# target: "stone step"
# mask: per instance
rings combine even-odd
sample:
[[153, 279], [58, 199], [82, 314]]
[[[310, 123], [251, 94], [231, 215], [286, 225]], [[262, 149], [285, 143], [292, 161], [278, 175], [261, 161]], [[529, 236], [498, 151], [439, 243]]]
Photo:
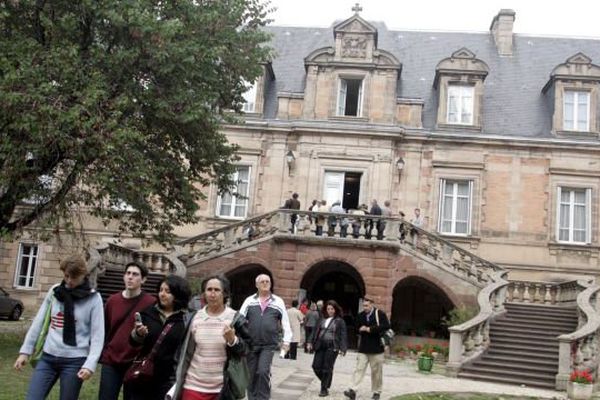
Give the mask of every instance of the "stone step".
[[489, 348], [486, 353], [487, 356], [502, 357], [507, 357], [520, 359], [524, 357], [531, 359], [536, 359], [542, 361], [546, 361], [550, 362], [557, 363], [559, 358], [557, 352], [548, 352], [528, 351], [514, 348], [509, 346], [505, 348], [497, 346], [494, 346]]
[[543, 324], [537, 323], [533, 325], [522, 321], [516, 321], [510, 320], [504, 319], [506, 320], [496, 320], [491, 323], [491, 328], [495, 330], [496, 329], [504, 329], [511, 330], [515, 329], [524, 330], [535, 332], [539, 331], [542, 332], [555, 332], [558, 334], [569, 333], [576, 329], [576, 324], [566, 324], [562, 325], [552, 324]]
[[555, 375], [558, 371], [558, 365], [545, 365], [537, 363], [530, 363], [528, 359], [514, 360], [499, 360], [491, 359], [491, 360], [484, 356], [483, 360], [478, 360], [472, 363], [470, 368], [479, 371], [482, 369], [491, 369], [506, 370], [516, 372], [521, 371], [529, 373], [535, 373], [545, 375]]
[[516, 315], [512, 314], [509, 316], [498, 319], [498, 321], [509, 321], [509, 322], [527, 325], [534, 325], [538, 324], [541, 326], [554, 326], [563, 328], [568, 329], [572, 327], [577, 326], [577, 320], [575, 319], [571, 320], [562, 318], [539, 316], [533, 316], [525, 314], [520, 314]]
[[520, 333], [493, 330], [489, 332], [494, 341], [494, 339], [511, 339], [514, 341], [522, 343], [532, 343], [537, 342], [551, 344], [558, 342], [557, 336], [540, 335], [536, 335], [530, 334], [526, 332], [525, 333], [519, 332]]
[[482, 361], [490, 362], [490, 361], [502, 363], [511, 363], [513, 364], [522, 362], [523, 359], [526, 359], [528, 365], [534, 365], [546, 367], [550, 367], [556, 370], [558, 358], [541, 358], [536, 355], [529, 357], [525, 356], [523, 353], [519, 352], [512, 355], [506, 355], [494, 353], [486, 353], [483, 357]]
[[517, 341], [513, 341], [502, 339], [496, 339], [491, 342], [490, 348], [507, 349], [517, 349], [522, 351], [535, 352], [547, 352], [551, 353], [556, 352], [558, 355], [558, 342], [555, 344], [546, 344], [524, 343]]
[[554, 389], [555, 387], [555, 383], [554, 379], [542, 378], [531, 378], [525, 379], [520, 376], [506, 376], [498, 374], [496, 370], [492, 372], [487, 372], [483, 373], [477, 372], [462, 372], [457, 375], [462, 378], [492, 382], [526, 386], [531, 387], [547, 388]]
[[512, 334], [518, 335], [523, 334], [531, 336], [533, 335], [542, 337], [547, 338], [554, 338], [565, 333], [570, 333], [563, 330], [555, 329], [540, 329], [536, 326], [537, 327], [523, 327], [511, 325], [499, 325], [493, 324], [491, 330], [491, 331], [499, 333]]
[[[123, 271], [110, 270], [106, 270], [105, 274], [98, 277], [98, 286], [97, 288], [102, 297], [103, 301], [106, 301], [111, 295], [124, 289], [123, 276]], [[158, 283], [163, 279], [164, 275], [160, 274], [151, 274], [148, 275], [146, 280], [142, 287], [145, 292], [155, 295], [157, 292]]]
[[536, 312], [543, 313], [543, 312], [555, 314], [564, 313], [576, 313], [576, 307], [569, 307], [550, 305], [544, 305], [536, 303], [523, 303], [509, 302], [505, 302], [504, 306], [506, 309], [511, 311], [523, 309], [527, 310], [531, 310], [531, 312]]

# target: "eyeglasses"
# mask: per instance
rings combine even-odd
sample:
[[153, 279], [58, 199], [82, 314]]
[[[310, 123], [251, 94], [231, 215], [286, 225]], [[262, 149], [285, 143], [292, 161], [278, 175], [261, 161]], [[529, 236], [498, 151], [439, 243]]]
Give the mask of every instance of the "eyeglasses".
[[259, 280], [261, 281], [257, 281], [260, 283], [270, 283], [270, 280]]

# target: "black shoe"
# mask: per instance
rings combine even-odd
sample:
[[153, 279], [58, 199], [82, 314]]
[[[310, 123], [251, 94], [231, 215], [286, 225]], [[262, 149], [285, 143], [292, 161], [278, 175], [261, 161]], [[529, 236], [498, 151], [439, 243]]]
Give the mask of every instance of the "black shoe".
[[327, 397], [329, 394], [328, 390], [324, 389], [322, 389], [319, 393], [318, 397]]
[[372, 399], [375, 400], [379, 400], [380, 398], [380, 394], [378, 393], [373, 393]]
[[354, 390], [350, 389], [347, 390], [342, 393], [348, 398], [352, 400], [355, 400], [356, 398], [356, 392]]

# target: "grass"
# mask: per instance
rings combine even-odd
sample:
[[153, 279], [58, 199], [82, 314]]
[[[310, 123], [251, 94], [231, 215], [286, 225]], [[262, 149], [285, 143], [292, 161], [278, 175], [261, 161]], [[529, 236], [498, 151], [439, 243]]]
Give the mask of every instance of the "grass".
[[494, 394], [472, 393], [446, 393], [441, 392], [437, 393], [425, 393], [411, 394], [394, 397], [391, 400], [524, 400], [537, 399], [536, 397], [516, 396]]
[[[0, 400], [15, 400], [24, 398], [29, 384], [29, 379], [34, 369], [29, 365], [19, 372], [13, 369], [14, 361], [15, 361], [24, 336], [24, 333], [0, 333]], [[79, 398], [81, 400], [90, 400], [98, 398], [99, 374], [100, 370], [98, 368], [91, 379], [83, 383]], [[59, 384], [57, 382], [47, 399], [52, 400], [59, 400]]]

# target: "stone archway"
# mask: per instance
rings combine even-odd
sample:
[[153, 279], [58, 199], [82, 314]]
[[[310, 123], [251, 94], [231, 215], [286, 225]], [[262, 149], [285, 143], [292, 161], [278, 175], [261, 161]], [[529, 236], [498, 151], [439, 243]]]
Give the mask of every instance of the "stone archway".
[[226, 277], [229, 279], [231, 286], [231, 307], [236, 310], [239, 310], [245, 298], [257, 291], [255, 283], [256, 277], [260, 274], [267, 274], [271, 279], [273, 291], [275, 287], [275, 282], [272, 273], [265, 267], [259, 264], [247, 264], [238, 267], [226, 273]]
[[352, 348], [356, 347], [355, 321], [359, 311], [359, 301], [365, 294], [365, 284], [363, 279], [359, 272], [351, 265], [347, 263], [335, 260], [326, 260], [313, 265], [304, 275], [300, 285], [300, 288], [306, 291], [307, 298], [312, 301], [323, 300], [323, 301], [334, 300], [339, 303], [344, 312], [344, 318], [348, 326], [348, 336], [349, 346]]
[[441, 319], [455, 306], [443, 290], [433, 283], [422, 277], [411, 276], [399, 281], [394, 288], [393, 293], [393, 297], [391, 319], [392, 328], [399, 334], [423, 336], [447, 337], [447, 330], [441, 323]]

